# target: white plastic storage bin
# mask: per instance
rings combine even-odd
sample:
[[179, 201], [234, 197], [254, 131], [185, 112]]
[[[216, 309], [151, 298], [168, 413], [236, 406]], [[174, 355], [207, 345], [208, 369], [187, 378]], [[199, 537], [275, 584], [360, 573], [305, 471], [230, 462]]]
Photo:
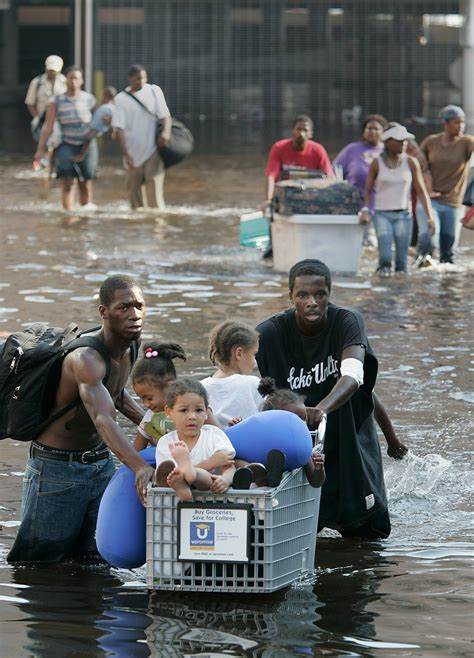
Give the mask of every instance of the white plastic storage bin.
[[218, 561], [219, 551], [210, 546], [203, 550], [209, 552], [204, 561], [178, 561], [179, 550], [188, 560], [193, 548], [189, 539], [190, 511], [182, 521], [178, 531], [178, 499], [170, 488], [150, 488], [147, 499], [147, 584], [150, 589], [218, 592], [269, 593], [284, 588], [314, 567], [315, 548], [321, 489], [310, 487], [302, 468], [284, 474], [281, 484], [276, 488], [259, 488], [248, 490], [230, 490], [221, 495], [195, 491], [191, 511], [206, 512], [206, 505], [212, 512], [239, 514], [241, 509], [249, 509], [248, 551], [243, 537], [233, 538], [229, 525], [218, 530], [216, 521], [215, 537], [227, 538], [230, 551], [239, 555], [236, 559], [226, 556], [224, 561]]
[[322, 261], [334, 272], [349, 274], [354, 274], [358, 272], [363, 236], [363, 226], [359, 224], [359, 219], [357, 215], [306, 215], [302, 214], [288, 215], [275, 214], [271, 225], [273, 248], [273, 261], [275, 270], [287, 272], [298, 261], [308, 258], [315, 258]]

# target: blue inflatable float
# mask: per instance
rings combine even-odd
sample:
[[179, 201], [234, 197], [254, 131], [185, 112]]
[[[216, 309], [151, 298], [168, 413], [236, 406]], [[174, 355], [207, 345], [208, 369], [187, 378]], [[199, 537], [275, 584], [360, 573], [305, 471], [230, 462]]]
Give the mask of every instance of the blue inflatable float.
[[[96, 531], [96, 543], [100, 555], [113, 566], [130, 569], [143, 565], [146, 560], [146, 510], [139, 500], [135, 487], [135, 474], [123, 464], [116, 472], [109, 483], [103, 495], [99, 508]], [[155, 467], [155, 446], [140, 450], [140, 454], [151, 466]]]
[[[96, 534], [97, 547], [102, 557], [113, 566], [130, 569], [143, 565], [146, 560], [146, 512], [136, 493], [134, 473], [123, 464], [114, 475], [105, 491], [101, 501], [98, 516]], [[258, 413], [236, 425], [225, 430], [236, 450], [236, 456], [247, 461], [265, 463], [267, 454], [272, 449], [279, 449], [285, 454], [286, 468], [290, 470], [305, 465], [310, 458], [312, 447], [311, 435], [305, 423], [296, 415], [287, 411], [273, 410]], [[140, 451], [141, 455], [151, 466], [155, 467], [155, 447], [150, 447]]]
[[312, 449], [312, 438], [306, 424], [296, 414], [281, 410], [270, 410], [255, 414], [234, 426], [224, 430], [236, 450], [236, 457], [251, 462], [265, 463], [268, 452], [272, 449], [278, 449], [284, 453], [286, 461], [286, 469], [291, 470], [305, 465], [309, 460]]

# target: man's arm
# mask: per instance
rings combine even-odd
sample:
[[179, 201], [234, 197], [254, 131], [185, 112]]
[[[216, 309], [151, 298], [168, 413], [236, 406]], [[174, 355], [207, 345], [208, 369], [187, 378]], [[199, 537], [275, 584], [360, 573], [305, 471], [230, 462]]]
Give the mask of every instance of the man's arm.
[[56, 105], [54, 101], [53, 101], [48, 104], [45, 120], [41, 131], [38, 145], [37, 150], [34, 157], [35, 160], [39, 160], [43, 156], [46, 151], [46, 145], [49, 138], [52, 133], [54, 128], [54, 124], [56, 117]]
[[171, 134], [172, 120], [170, 116], [168, 116], [162, 119], [161, 118], [162, 124], [162, 130], [158, 140], [158, 146], [161, 148], [167, 145], [171, 138]]
[[266, 182], [265, 195], [265, 200], [263, 205], [265, 206], [271, 203], [274, 195], [275, 185], [275, 177], [273, 176], [267, 176]]
[[[347, 402], [354, 394], [358, 390], [359, 385], [353, 377], [345, 375], [339, 378], [336, 384], [327, 396], [314, 407], [308, 407], [307, 410], [309, 427], [313, 428], [318, 426], [324, 414], [328, 414], [337, 409]], [[352, 345], [343, 350], [341, 361], [348, 358], [355, 358], [363, 363], [365, 355], [364, 348], [359, 345]]]
[[135, 425], [139, 425], [145, 413], [145, 411], [133, 398], [125, 388], [123, 392], [115, 406], [125, 417], [132, 421]]
[[326, 150], [321, 146], [319, 166], [317, 168], [324, 172], [328, 178], [334, 178], [334, 171], [330, 159]]
[[133, 448], [116, 422], [116, 411], [110, 394], [102, 382], [106, 371], [104, 362], [95, 351], [89, 348], [83, 348], [72, 353], [72, 371], [78, 386], [80, 397], [99, 435], [116, 456], [135, 473], [135, 484], [139, 498], [144, 505], [146, 498], [146, 490], [148, 483], [154, 479], [154, 470]]
[[38, 85], [38, 78], [34, 78], [29, 85], [27, 93], [25, 99], [25, 103], [31, 116], [34, 117], [38, 115], [38, 112], [36, 106], [37, 95]]
[[124, 132], [122, 128], [116, 127], [116, 137], [126, 163], [129, 168], [134, 168], [134, 163], [132, 158], [130, 154], [127, 149], [125, 141]]

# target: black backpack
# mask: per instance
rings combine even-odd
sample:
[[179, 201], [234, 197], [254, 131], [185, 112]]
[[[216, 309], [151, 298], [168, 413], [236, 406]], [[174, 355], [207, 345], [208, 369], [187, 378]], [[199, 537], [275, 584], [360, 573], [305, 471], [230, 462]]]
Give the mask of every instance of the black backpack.
[[[51, 415], [55, 400], [61, 374], [62, 363], [67, 354], [80, 347], [91, 347], [100, 353], [106, 363], [106, 374], [103, 380], [105, 386], [110, 375], [111, 364], [109, 352], [103, 342], [96, 337], [83, 334], [98, 331], [98, 327], [78, 333], [76, 325], [72, 324], [64, 329], [48, 327], [45, 323], [34, 323], [24, 330], [8, 336], [0, 352], [0, 439], [9, 438], [19, 441], [31, 441], [42, 433], [47, 426], [82, 403], [79, 396], [63, 408]], [[138, 352], [138, 344], [134, 341], [131, 346], [131, 363], [135, 362]]]

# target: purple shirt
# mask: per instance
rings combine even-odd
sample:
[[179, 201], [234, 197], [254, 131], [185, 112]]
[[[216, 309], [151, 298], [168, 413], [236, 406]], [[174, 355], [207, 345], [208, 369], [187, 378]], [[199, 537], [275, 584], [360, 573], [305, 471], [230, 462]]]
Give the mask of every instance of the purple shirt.
[[[362, 141], [357, 141], [349, 144], [339, 153], [334, 162], [334, 165], [342, 166], [345, 179], [359, 190], [363, 201], [366, 180], [370, 165], [375, 158], [383, 152], [383, 145], [377, 146], [370, 146]], [[373, 198], [371, 198], [371, 208], [373, 204]]]

